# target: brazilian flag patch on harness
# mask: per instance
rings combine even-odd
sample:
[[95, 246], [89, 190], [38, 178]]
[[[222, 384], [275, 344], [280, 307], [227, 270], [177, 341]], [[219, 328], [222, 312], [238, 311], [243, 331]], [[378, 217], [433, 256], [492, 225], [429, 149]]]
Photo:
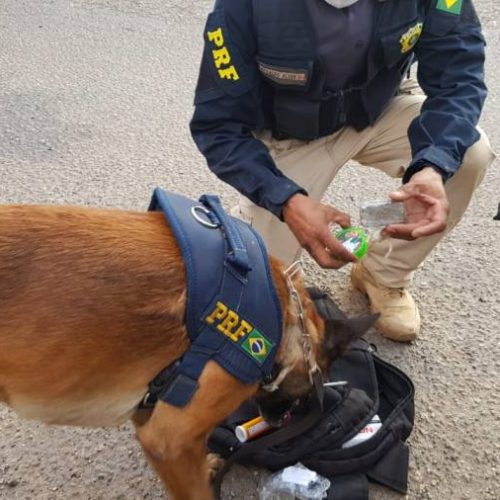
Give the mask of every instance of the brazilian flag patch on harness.
[[452, 14], [459, 15], [462, 9], [463, 0], [438, 0], [437, 2], [436, 9]]
[[264, 362], [269, 354], [272, 348], [272, 343], [268, 341], [264, 335], [260, 333], [257, 329], [254, 329], [248, 336], [245, 340], [241, 345], [241, 348], [245, 350], [250, 356], [260, 364]]

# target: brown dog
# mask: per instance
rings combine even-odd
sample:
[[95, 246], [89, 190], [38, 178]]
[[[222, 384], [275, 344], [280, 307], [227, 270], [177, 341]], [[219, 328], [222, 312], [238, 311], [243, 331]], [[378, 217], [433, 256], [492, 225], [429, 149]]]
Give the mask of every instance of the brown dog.
[[[178, 408], [159, 401], [153, 411], [136, 410], [155, 375], [183, 354], [190, 344], [183, 321], [186, 304], [186, 286], [183, 262], [176, 242], [162, 214], [155, 212], [140, 213], [72, 207], [38, 206], [2, 206], [0, 210], [0, 399], [13, 408], [20, 416], [53, 424], [88, 426], [118, 425], [131, 418], [136, 425], [138, 438], [151, 464], [175, 499], [201, 500], [211, 498], [205, 441], [213, 428], [247, 399], [257, 393], [261, 395], [267, 409], [302, 396], [312, 390], [302, 347], [303, 335], [283, 270], [275, 260], [271, 259], [272, 273], [284, 313], [284, 331], [276, 362], [283, 379], [275, 392], [265, 395], [258, 385], [243, 385], [212, 361], [207, 364], [199, 380], [199, 388], [186, 408]], [[355, 326], [337, 325], [336, 332], [318, 316], [300, 283], [296, 283], [304, 306], [306, 327], [313, 340], [313, 353], [322, 370], [326, 370], [332, 360], [354, 335], [362, 334], [371, 325], [373, 318]]]

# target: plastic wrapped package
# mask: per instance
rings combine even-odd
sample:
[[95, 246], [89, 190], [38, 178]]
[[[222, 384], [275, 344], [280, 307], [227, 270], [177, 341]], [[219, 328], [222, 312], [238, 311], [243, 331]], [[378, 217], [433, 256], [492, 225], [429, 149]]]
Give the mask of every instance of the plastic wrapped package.
[[327, 492], [331, 485], [330, 481], [304, 466], [303, 464], [298, 463], [271, 475], [259, 489], [259, 500], [320, 500], [327, 497]]
[[400, 224], [405, 222], [405, 212], [403, 203], [386, 201], [375, 201], [371, 202], [365, 202], [360, 205], [360, 225], [366, 229], [373, 229], [382, 228], [392, 224]]

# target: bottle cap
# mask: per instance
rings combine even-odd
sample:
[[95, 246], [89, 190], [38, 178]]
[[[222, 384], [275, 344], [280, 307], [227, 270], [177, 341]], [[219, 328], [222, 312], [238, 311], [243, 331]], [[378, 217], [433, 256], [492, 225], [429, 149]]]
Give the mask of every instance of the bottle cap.
[[364, 229], [360, 227], [349, 227], [344, 229], [337, 231], [335, 235], [338, 240], [341, 241], [344, 247], [359, 259], [363, 258], [366, 254], [368, 250], [368, 236]]

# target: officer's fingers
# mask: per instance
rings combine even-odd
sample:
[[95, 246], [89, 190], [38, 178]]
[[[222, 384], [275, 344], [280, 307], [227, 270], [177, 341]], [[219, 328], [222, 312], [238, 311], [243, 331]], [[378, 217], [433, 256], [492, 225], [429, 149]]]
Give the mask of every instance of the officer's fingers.
[[394, 202], [403, 202], [415, 195], [415, 194], [414, 190], [410, 188], [405, 186], [399, 190], [389, 193], [389, 198]]
[[412, 231], [411, 235], [414, 239], [439, 233], [446, 229], [446, 222], [443, 220], [435, 220], [423, 225], [419, 226], [419, 227]]
[[334, 221], [335, 222], [345, 229], [351, 226], [351, 220], [350, 216], [344, 213], [340, 213], [336, 218]]
[[419, 198], [428, 204], [427, 218], [419, 224], [419, 226], [412, 231], [412, 237], [417, 238], [425, 236], [429, 236], [444, 231], [446, 227], [448, 211], [448, 204], [447, 200], [439, 200], [422, 194]]
[[410, 240], [414, 240], [413, 231], [417, 229], [421, 225], [418, 223], [411, 223], [407, 224], [396, 224], [390, 225], [385, 228], [383, 232], [384, 235], [392, 237], [397, 239]]
[[357, 258], [343, 246], [341, 242], [329, 233], [324, 236], [323, 242], [323, 246], [332, 257], [333, 258], [345, 262], [357, 262]]
[[322, 268], [327, 269], [339, 269], [348, 263], [347, 262], [336, 258], [332, 256], [325, 250], [318, 250], [317, 257], [314, 257], [316, 261]]
[[327, 215], [329, 223], [335, 223], [339, 225], [343, 228], [349, 227], [351, 224], [351, 220], [349, 215], [345, 213], [331, 207], [328, 207]]
[[326, 247], [317, 241], [315, 243], [305, 247], [308, 252], [314, 259], [322, 268], [331, 269], [338, 269], [345, 265], [346, 262], [333, 256]]
[[446, 218], [449, 210], [449, 201], [445, 198], [432, 196], [423, 193], [415, 194], [415, 198], [427, 205], [429, 209], [433, 212], [433, 216], [437, 217], [437, 216]]

